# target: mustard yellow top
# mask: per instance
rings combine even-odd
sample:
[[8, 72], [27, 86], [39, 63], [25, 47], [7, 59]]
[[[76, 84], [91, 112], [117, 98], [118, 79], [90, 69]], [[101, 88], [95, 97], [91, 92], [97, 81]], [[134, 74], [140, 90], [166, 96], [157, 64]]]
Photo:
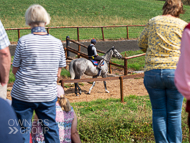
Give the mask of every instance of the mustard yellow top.
[[182, 34], [184, 28], [187, 24], [186, 22], [178, 18], [177, 18], [170, 16], [157, 16], [151, 19], [150, 19], [148, 23], [145, 27], [143, 31], [138, 39], [138, 45], [142, 51], [146, 53], [145, 58], [145, 65], [144, 70], [147, 71], [154, 69], [176, 69], [176, 66], [179, 59], [180, 53], [180, 49]]

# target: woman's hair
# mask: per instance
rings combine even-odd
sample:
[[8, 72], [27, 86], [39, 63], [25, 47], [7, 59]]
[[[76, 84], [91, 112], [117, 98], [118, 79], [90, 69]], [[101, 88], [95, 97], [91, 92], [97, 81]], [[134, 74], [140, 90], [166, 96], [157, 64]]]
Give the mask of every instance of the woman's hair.
[[70, 103], [68, 99], [64, 97], [58, 97], [58, 102], [64, 112], [65, 110], [66, 112], [71, 111], [71, 107]]
[[45, 23], [47, 26], [50, 22], [50, 18], [51, 20], [50, 16], [45, 9], [46, 8], [44, 8], [40, 5], [34, 4], [36, 5], [32, 5], [26, 10], [25, 17], [26, 25], [32, 24], [32, 23], [36, 24]]
[[166, 1], [162, 9], [163, 11], [163, 15], [165, 15], [169, 14], [175, 17], [179, 17], [180, 14], [184, 14], [185, 11], [183, 9], [183, 4], [181, 0], [166, 0]]

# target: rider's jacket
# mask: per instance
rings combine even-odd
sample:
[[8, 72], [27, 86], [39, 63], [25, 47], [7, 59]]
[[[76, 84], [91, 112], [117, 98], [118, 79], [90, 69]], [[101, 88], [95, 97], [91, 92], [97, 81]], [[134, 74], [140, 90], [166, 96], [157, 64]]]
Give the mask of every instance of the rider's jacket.
[[95, 44], [90, 44], [88, 47], [88, 55], [90, 59], [92, 56], [96, 56], [97, 54], [96, 49], [94, 45]]

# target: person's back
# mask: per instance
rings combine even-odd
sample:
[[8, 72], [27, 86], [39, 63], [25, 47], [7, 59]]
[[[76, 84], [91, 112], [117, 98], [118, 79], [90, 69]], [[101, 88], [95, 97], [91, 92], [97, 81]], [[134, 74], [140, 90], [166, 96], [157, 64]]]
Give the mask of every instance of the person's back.
[[174, 79], [176, 66], [178, 62], [180, 54], [180, 48], [182, 33], [184, 28], [187, 23], [179, 18], [179, 15], [184, 13], [183, 7], [183, 3], [179, 0], [167, 0], [163, 7], [163, 15], [158, 16], [150, 19], [148, 23], [145, 27], [138, 40], [138, 44], [141, 50], [146, 53], [145, 61], [144, 84], [147, 90], [149, 95], [152, 108], [152, 118], [155, 141], [159, 143], [163, 142], [168, 143], [170, 142], [181, 143], [182, 141], [181, 114], [183, 101], [183, 96], [179, 92], [176, 87], [174, 83]]
[[21, 131], [14, 111], [10, 105], [5, 100], [0, 98], [0, 112], [1, 116], [0, 121], [1, 125], [0, 126], [0, 142], [5, 143], [14, 143], [16, 141], [18, 143], [23, 143], [24, 141], [22, 137]]
[[[94, 44], [91, 44], [89, 45], [87, 51], [88, 49], [88, 57], [91, 58], [93, 57], [91, 56], [95, 56], [95, 48]], [[97, 53], [96, 52], [96, 54], [97, 54]]]
[[[184, 21], [178, 18], [174, 17], [160, 15], [150, 19], [146, 27], [146, 32], [148, 33], [143, 33], [139, 39], [138, 44], [139, 42], [139, 46], [145, 53], [146, 51], [145, 62], [145, 71], [155, 69], [176, 69], [176, 65], [179, 59], [180, 53], [180, 49], [179, 49], [181, 42], [182, 33], [183, 29], [187, 23]], [[142, 48], [144, 47], [149, 47], [147, 48]]]
[[[38, 102], [42, 101], [45, 102], [50, 101], [56, 97], [57, 96], [56, 91], [57, 78], [57, 74], [60, 62], [60, 59], [62, 55], [63, 49], [61, 41], [52, 36], [48, 34], [46, 35], [41, 35], [29, 34], [20, 38], [15, 54], [15, 56], [20, 56], [19, 58], [15, 57], [13, 64], [13, 66], [17, 67], [20, 66], [19, 70], [17, 71], [16, 78], [11, 94], [15, 99], [19, 99], [21, 98], [25, 100], [26, 101], [34, 102]], [[17, 52], [22, 53], [22, 55], [18, 54], [17, 53]], [[20, 64], [20, 60], [22, 61]], [[15, 88], [18, 87], [19, 85], [19, 88]], [[25, 85], [27, 84], [28, 86]], [[36, 96], [39, 95], [41, 96]]]
[[71, 142], [71, 131], [72, 123], [74, 119], [74, 111], [72, 106], [71, 109], [71, 110], [67, 112], [62, 110], [61, 105], [60, 107], [59, 103], [56, 103], [56, 122], [58, 123], [59, 131], [60, 141], [61, 143], [64, 142], [62, 143], [67, 142]]

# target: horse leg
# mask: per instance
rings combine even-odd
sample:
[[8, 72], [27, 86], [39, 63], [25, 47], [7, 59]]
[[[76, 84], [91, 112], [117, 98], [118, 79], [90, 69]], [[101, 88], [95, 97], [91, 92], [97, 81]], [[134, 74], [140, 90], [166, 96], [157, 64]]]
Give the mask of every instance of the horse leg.
[[[105, 92], [108, 93], [110, 92], [107, 90], [106, 81], [102, 81], [104, 82]], [[102, 75], [102, 78], [106, 78], [108, 76], [106, 75]]]
[[108, 93], [110, 92], [108, 91], [106, 85], [106, 81], [102, 81], [104, 82], [105, 92]]
[[75, 92], [76, 96], [80, 96], [77, 94], [77, 91], [78, 83], [75, 83]]
[[90, 94], [92, 89], [95, 85], [95, 81], [94, 81], [90, 89], [89, 90], [88, 94]]
[[[78, 84], [79, 83], [75, 83], [75, 92], [76, 96], [80, 96], [77, 94], [77, 87], [79, 89], [79, 93], [81, 96], [81, 89]], [[80, 77], [76, 76], [75, 79], [80, 79]]]
[[79, 94], [81, 95], [81, 89], [78, 83], [77, 82], [77, 86], [79, 90]]
[[[95, 85], [95, 81], [94, 81], [90, 89], [89, 90], [88, 94], [90, 94], [92, 89]], [[97, 78], [97, 76], [92, 77], [95, 78]]]

